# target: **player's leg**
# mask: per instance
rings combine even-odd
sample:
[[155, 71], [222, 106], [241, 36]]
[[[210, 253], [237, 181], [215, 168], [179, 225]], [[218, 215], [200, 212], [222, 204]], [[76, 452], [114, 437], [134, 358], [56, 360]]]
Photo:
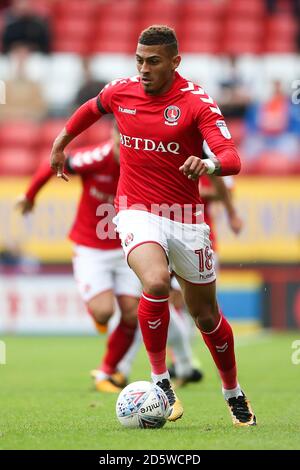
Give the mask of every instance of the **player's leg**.
[[102, 333], [107, 331], [107, 323], [115, 311], [113, 292], [113, 280], [111, 274], [108, 269], [108, 265], [107, 258], [111, 250], [101, 250], [79, 245], [74, 245], [73, 250], [74, 254], [72, 259], [74, 276], [79, 293], [86, 306], [88, 312], [92, 318], [98, 331]]
[[117, 367], [117, 371], [113, 377], [115, 382], [120, 386], [126, 386], [129, 381], [129, 376], [131, 372], [133, 365], [135, 359], [140, 348], [142, 343], [142, 339], [141, 332], [138, 326], [135, 333], [134, 339], [130, 347], [120, 362], [119, 361]]
[[166, 254], [162, 247], [155, 243], [147, 243], [136, 247], [129, 255], [128, 260], [129, 264], [139, 278], [143, 287], [143, 291], [138, 310], [138, 318], [146, 350], [150, 361], [153, 381], [163, 389], [167, 395], [171, 408], [171, 412], [168, 420], [174, 421], [180, 418], [183, 413], [183, 409], [171, 386], [170, 379], [166, 363], [166, 347], [168, 332], [168, 328], [170, 315], [168, 301], [170, 285], [170, 278]]
[[210, 230], [206, 223], [192, 225], [188, 224], [177, 224], [175, 228], [176, 236], [169, 243], [170, 263], [181, 286], [187, 307], [201, 333], [219, 372], [223, 386], [223, 393], [233, 415], [234, 424], [247, 425], [255, 424], [255, 418], [247, 401], [238, 383], [232, 330], [228, 322], [219, 310], [216, 298], [216, 293], [214, 261], [209, 238]]
[[143, 291], [138, 310], [138, 315], [141, 331], [152, 369], [156, 381], [162, 378], [161, 376], [166, 373], [166, 348], [169, 320], [169, 308], [168, 303], [170, 279], [166, 255], [161, 246], [155, 243], [148, 243], [136, 247], [129, 255], [128, 260], [131, 267], [139, 278], [143, 287]]
[[237, 371], [234, 348], [234, 341], [232, 329], [230, 325], [220, 311], [216, 299], [216, 290], [215, 281], [209, 284], [197, 285], [181, 279], [180, 283], [182, 287], [186, 304], [212, 356], [221, 378], [223, 394], [232, 415], [233, 423], [242, 426], [247, 426], [255, 424], [256, 420], [250, 405], [241, 388], [238, 382], [237, 375]]
[[167, 257], [167, 244], [164, 239], [161, 218], [147, 212], [139, 210], [126, 210], [120, 212], [115, 220], [125, 254], [129, 265], [141, 281], [143, 290], [138, 309], [138, 318], [145, 346], [150, 362], [153, 380], [161, 386], [167, 394], [171, 408], [170, 420], [175, 420], [182, 416], [183, 410], [171, 387], [169, 375], [166, 364], [166, 347], [169, 319], [169, 312], [168, 301], [170, 285], [170, 278]]
[[131, 370], [133, 362], [140, 347], [142, 339], [137, 323], [137, 309], [142, 290], [141, 283], [133, 271], [129, 267], [124, 258], [123, 251], [122, 253], [119, 262], [115, 267], [114, 288], [121, 314], [119, 327], [125, 326], [128, 333], [128, 345], [127, 349], [118, 362], [117, 366], [117, 370], [113, 377], [115, 382], [121, 385], [125, 386]]
[[[141, 289], [139, 281], [135, 275], [126, 263], [124, 259], [123, 251], [121, 248], [117, 250], [110, 250], [109, 254], [106, 258], [106, 272], [111, 274], [113, 284], [114, 302], [117, 300], [120, 314], [116, 317], [117, 319], [115, 326], [108, 338], [105, 353], [98, 372], [96, 376], [98, 390], [108, 391], [103, 389], [102, 385], [106, 385], [104, 381], [109, 377], [118, 388], [123, 384], [120, 383], [120, 377], [116, 376], [117, 366], [129, 349], [133, 341], [137, 325], [137, 307]], [[101, 266], [105, 266], [104, 262]]]
[[191, 338], [189, 325], [187, 325], [187, 318], [184, 309], [185, 307], [180, 287], [175, 277], [173, 277], [171, 281], [171, 290], [169, 302], [170, 314], [170, 320], [168, 336], [168, 352], [171, 353], [172, 361], [171, 368], [169, 365], [169, 371], [170, 375], [175, 381], [177, 387], [184, 385], [190, 382], [197, 382], [201, 380], [203, 376], [202, 372], [194, 366], [194, 359], [190, 342]]
[[86, 303], [86, 307], [94, 322], [96, 328], [99, 333], [107, 333], [107, 325], [115, 310], [113, 289], [108, 289], [107, 291], [98, 293], [88, 301]]
[[104, 355], [101, 366], [101, 371], [105, 371], [113, 379], [114, 383], [120, 387], [125, 385], [123, 384], [125, 377], [121, 381], [121, 377], [117, 374], [118, 364], [124, 357], [131, 346], [133, 342], [137, 326], [137, 309], [139, 298], [127, 295], [117, 296], [117, 299], [120, 310], [120, 317], [118, 323], [115, 328], [111, 333], [108, 338], [105, 355]]
[[[100, 326], [106, 326], [108, 321], [112, 316], [115, 310], [115, 304], [113, 288], [114, 284], [113, 275], [111, 269], [112, 260], [116, 256], [115, 252], [120, 250], [101, 250], [75, 244], [74, 249], [73, 265], [74, 275], [80, 295], [93, 319], [98, 331]], [[102, 369], [102, 362], [98, 369], [92, 370], [91, 374], [95, 381], [96, 390], [107, 392], [119, 392], [120, 388], [115, 385], [111, 379], [109, 369]]]

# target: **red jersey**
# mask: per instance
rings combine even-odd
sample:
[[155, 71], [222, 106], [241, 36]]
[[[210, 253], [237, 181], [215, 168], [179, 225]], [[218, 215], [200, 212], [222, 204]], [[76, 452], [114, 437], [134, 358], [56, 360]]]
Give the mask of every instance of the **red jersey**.
[[[108, 204], [110, 219], [114, 210], [113, 203], [116, 193], [119, 176], [119, 164], [114, 157], [112, 140], [97, 146], [91, 146], [79, 149], [68, 160], [68, 165], [71, 171], [77, 174], [81, 177], [82, 187], [82, 192], [74, 222], [68, 237], [76, 243], [93, 248], [104, 249], [120, 249], [121, 245], [118, 235], [114, 232], [113, 237], [100, 238], [103, 233], [103, 229], [107, 229], [107, 225], [101, 226], [101, 221], [106, 220], [107, 214], [96, 210], [103, 204]], [[35, 196], [43, 184], [54, 175], [48, 161], [43, 163], [33, 178], [29, 188], [26, 193], [27, 198], [33, 200]], [[114, 229], [111, 225], [110, 229]]]
[[113, 204], [116, 193], [120, 171], [120, 167], [114, 156], [113, 149], [113, 142], [110, 141], [104, 144], [87, 148], [76, 152], [70, 160], [70, 165], [73, 171], [81, 176], [82, 186], [83, 188], [76, 215], [72, 228], [69, 234], [69, 238], [76, 243], [94, 248], [107, 249], [121, 248], [121, 244], [116, 232], [113, 233], [113, 237], [99, 238], [104, 231], [99, 229], [101, 221], [107, 215], [97, 212], [98, 207], [102, 204], [109, 204], [108, 210], [113, 211]]
[[[211, 97], [206, 94], [202, 88], [185, 79], [176, 73], [171, 89], [163, 94], [155, 96], [146, 94], [138, 77], [113, 81], [102, 90], [98, 97], [100, 111], [114, 114], [121, 135], [120, 154], [121, 171], [116, 199], [117, 210], [135, 205], [141, 206], [147, 210], [153, 210], [153, 205], [189, 205], [194, 209], [201, 201], [198, 189], [198, 181], [191, 181], [178, 170], [190, 155], [201, 157], [203, 140], [206, 140], [210, 148], [221, 161], [234, 160], [235, 173], [239, 171], [240, 161], [220, 110]], [[226, 163], [224, 163], [223, 174], [226, 174]]]

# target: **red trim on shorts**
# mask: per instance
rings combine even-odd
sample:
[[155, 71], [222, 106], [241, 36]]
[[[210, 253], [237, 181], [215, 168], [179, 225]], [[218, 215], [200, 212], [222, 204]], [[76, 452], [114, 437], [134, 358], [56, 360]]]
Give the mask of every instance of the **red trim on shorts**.
[[190, 284], [195, 285], [209, 285], [215, 282], [216, 282], [216, 278], [212, 281], [208, 282], [204, 283], [206, 282], [200, 282], [198, 283], [192, 282], [188, 280], [187, 280], [180, 276], [174, 271], [175, 275], [179, 277], [181, 279]]
[[128, 266], [131, 268], [129, 263], [128, 260], [129, 255], [133, 250], [139, 246], [143, 245], [144, 244], [151, 243], [159, 245], [163, 250], [166, 256], [168, 262], [169, 262], [168, 257], [164, 248], [159, 242], [155, 241], [154, 241], [148, 240], [150, 241], [144, 241], [139, 243], [131, 248], [127, 254], [126, 259]]

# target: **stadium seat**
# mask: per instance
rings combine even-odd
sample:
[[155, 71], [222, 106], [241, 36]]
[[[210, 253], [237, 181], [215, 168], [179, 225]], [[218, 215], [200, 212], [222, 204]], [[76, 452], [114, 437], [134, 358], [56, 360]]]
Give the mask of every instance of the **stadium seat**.
[[161, 13], [158, 11], [153, 10], [155, 11], [151, 12], [150, 12], [146, 15], [142, 15], [140, 20], [138, 23], [138, 27], [137, 31], [136, 40], [140, 32], [145, 29], [152, 25], [158, 24], [167, 25], [177, 30], [177, 16], [173, 13], [175, 12], [167, 12]]
[[234, 36], [228, 36], [222, 43], [222, 52], [228, 54], [234, 55], [245, 54], [257, 54], [262, 52], [262, 44], [260, 38], [253, 38], [249, 39], [247, 38], [239, 39]]
[[252, 18], [258, 20], [263, 17], [266, 11], [264, 1], [260, 0], [243, 1], [239, 0], [228, 0], [226, 3], [226, 12], [228, 16], [233, 17], [239, 16], [239, 17], [243, 16], [248, 18]]
[[[41, 84], [43, 89], [43, 93], [51, 109], [61, 109], [71, 104], [75, 97], [79, 87], [81, 85], [83, 77], [83, 71], [82, 60], [80, 56], [73, 53], [57, 53], [55, 54], [51, 54], [49, 61], [47, 72], [48, 72]], [[85, 49], [87, 44], [83, 42]], [[73, 47], [71, 43], [69, 47]]]
[[56, 41], [61, 38], [72, 39], [76, 40], [78, 38], [87, 40], [93, 33], [93, 21], [91, 25], [91, 20], [84, 17], [82, 18], [76, 18], [57, 18], [53, 23], [52, 29]]
[[211, 38], [205, 38], [201, 37], [197, 38], [186, 37], [180, 40], [180, 50], [184, 53], [188, 53], [201, 54], [205, 53], [210, 54], [214, 54], [219, 53], [220, 43], [217, 39]]
[[83, 72], [82, 59], [77, 54], [70, 52], [72, 53], [61, 53], [51, 54], [48, 73], [49, 75], [49, 79], [55, 81], [60, 80], [64, 81], [66, 80], [70, 81], [77, 80], [81, 80]]
[[0, 175], [13, 176], [18, 176], [31, 175], [35, 170], [37, 165], [36, 154], [28, 149], [20, 148], [12, 148], [0, 147]]
[[0, 124], [0, 147], [9, 147], [29, 149], [33, 148], [37, 145], [38, 139], [38, 125], [27, 121], [21, 121], [17, 122], [13, 121], [14, 122], [7, 122]]
[[82, 18], [84, 17], [89, 18], [94, 16], [97, 10], [98, 4], [103, 2], [88, 1], [84, 1], [84, 7], [82, 0], [69, 0], [67, 1], [61, 0], [54, 2], [53, 11], [53, 16], [56, 17]]
[[271, 53], [269, 54], [264, 54], [262, 65], [262, 72], [267, 82], [274, 80], [279, 79], [284, 82], [289, 83], [289, 89], [290, 85], [295, 78], [299, 76], [300, 64], [299, 66], [298, 54], [281, 54]]
[[39, 147], [50, 147], [51, 149], [54, 140], [62, 129], [64, 128], [66, 121], [65, 119], [50, 119], [41, 124], [39, 132]]
[[89, 47], [89, 43], [84, 39], [76, 37], [66, 38], [62, 37], [58, 37], [53, 39], [52, 48], [53, 52], [58, 53], [74, 53], [80, 56], [88, 55], [90, 51]]
[[101, 37], [96, 40], [93, 40], [90, 47], [90, 52], [94, 53], [108, 53], [133, 54], [136, 48], [136, 37], [115, 37], [112, 36], [108, 37]]
[[227, 118], [226, 120], [229, 130], [234, 141], [238, 147], [241, 143], [244, 137], [245, 133], [245, 124], [243, 119], [229, 119]]
[[179, 71], [183, 76], [188, 78], [198, 84], [204, 87], [205, 91], [215, 98], [217, 99], [218, 85], [218, 80], [221, 75], [222, 71], [222, 65], [219, 58], [214, 54], [194, 54], [190, 53], [185, 55], [184, 53], [182, 62]]
[[297, 21], [292, 15], [286, 14], [277, 14], [269, 17], [266, 25], [268, 33], [271, 33], [275, 35], [282, 36], [283, 38], [288, 37], [294, 37], [296, 33], [298, 28]]
[[124, 20], [137, 17], [139, 13], [140, 6], [142, 2], [139, 0], [121, 0], [123, 1], [115, 0], [106, 0], [102, 2], [98, 2], [97, 12], [99, 19], [104, 18], [105, 20], [109, 18], [115, 18], [119, 17]]
[[131, 20], [125, 20], [122, 18], [108, 18], [103, 25], [98, 28], [94, 35], [94, 39], [102, 38], [104, 39], [108, 37], [108, 39], [118, 41], [127, 39], [127, 36], [133, 36], [136, 41], [136, 24], [135, 20], [129, 19]]
[[176, 0], [167, 0], [163, 1], [159, 0], [144, 0], [141, 4], [140, 14], [139, 29], [142, 30], [154, 24], [165, 24], [170, 26], [176, 28], [177, 23], [178, 11], [178, 5]]
[[220, 22], [214, 19], [207, 19], [197, 17], [191, 20], [184, 19], [181, 23], [178, 29], [178, 37], [180, 45], [180, 50], [183, 52], [213, 53], [217, 53], [219, 49], [220, 29]]
[[266, 52], [283, 53], [296, 52], [296, 38], [298, 26], [295, 18], [288, 14], [277, 14], [269, 18], [266, 27], [266, 32], [265, 45], [264, 47]]
[[221, 25], [218, 20], [212, 19], [195, 18], [190, 20], [185, 19], [181, 22], [177, 29], [177, 35], [179, 40], [184, 39], [187, 37], [194, 38], [192, 37], [214, 38], [218, 40], [220, 35]]
[[201, 0], [203, 1], [195, 0], [186, 0], [181, 3], [180, 18], [188, 17], [189, 18], [194, 18], [199, 17], [208, 19], [208, 18], [221, 16], [223, 12], [223, 5], [221, 1], [221, 3], [215, 2], [210, 1], [212, 0]]
[[[54, 140], [64, 127], [66, 123], [66, 119], [50, 119], [41, 124], [39, 134], [38, 148], [40, 153], [44, 154], [48, 153], [50, 156], [50, 153]], [[79, 146], [86, 145], [87, 137], [87, 133], [83, 131], [83, 133], [76, 137], [72, 143], [69, 148], [71, 148], [75, 146]]]
[[47, 0], [30, 0], [30, 5], [32, 9], [36, 14], [41, 16], [48, 17], [52, 14], [55, 4], [55, 2]]
[[294, 40], [288, 39], [290, 40], [284, 40], [280, 37], [271, 37], [273, 38], [268, 38], [265, 43], [264, 48], [265, 52], [270, 52], [284, 54], [297, 52], [297, 48]]
[[104, 53], [93, 55], [91, 62], [91, 68], [93, 76], [98, 79], [108, 82], [115, 78], [125, 78], [129, 76], [132, 76], [137, 74], [134, 55], [132, 54], [129, 56], [122, 54], [118, 53], [110, 54]]
[[257, 38], [259, 41], [263, 37], [264, 27], [263, 23], [254, 19], [242, 18], [239, 17], [235, 18], [231, 18], [227, 19], [224, 25], [224, 39], [233, 39], [237, 41], [237, 42], [241, 39], [245, 39], [249, 40]]

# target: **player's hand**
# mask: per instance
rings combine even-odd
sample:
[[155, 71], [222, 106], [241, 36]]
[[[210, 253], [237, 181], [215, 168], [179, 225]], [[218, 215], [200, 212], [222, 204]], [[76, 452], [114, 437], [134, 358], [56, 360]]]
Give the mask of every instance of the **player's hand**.
[[232, 231], [237, 235], [239, 234], [243, 227], [243, 222], [241, 218], [236, 214], [235, 213], [230, 216], [229, 217], [229, 224]]
[[201, 176], [207, 173], [207, 168], [205, 164], [201, 158], [194, 156], [190, 156], [179, 169], [188, 179], [195, 180]]
[[61, 178], [66, 181], [70, 181], [69, 180], [68, 176], [64, 173], [63, 168], [64, 170], [65, 155], [63, 151], [60, 151], [53, 149], [52, 150], [50, 158], [50, 165], [52, 169], [52, 170], [56, 172], [57, 177]]
[[15, 204], [15, 208], [18, 210], [20, 210], [21, 214], [24, 215], [32, 211], [32, 210], [34, 206], [34, 201], [31, 200], [26, 197], [26, 195], [22, 194], [24, 195], [19, 196], [16, 201]]

